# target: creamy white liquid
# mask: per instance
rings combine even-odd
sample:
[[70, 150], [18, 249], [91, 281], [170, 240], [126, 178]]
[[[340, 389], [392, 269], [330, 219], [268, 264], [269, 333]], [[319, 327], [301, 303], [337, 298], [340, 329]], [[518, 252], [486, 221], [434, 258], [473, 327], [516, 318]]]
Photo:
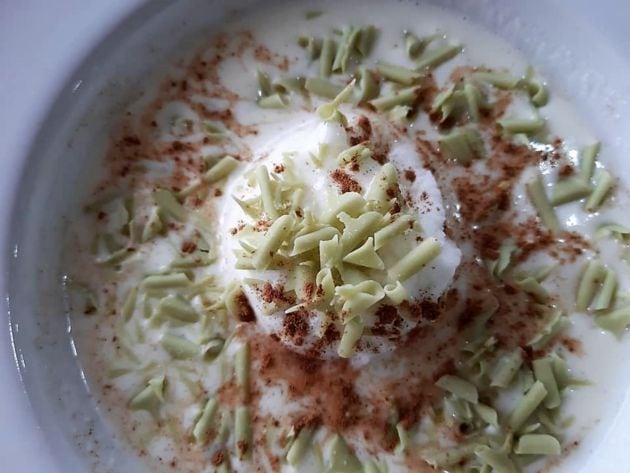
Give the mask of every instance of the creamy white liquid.
[[[408, 29], [421, 36], [437, 32], [444, 33], [450, 40], [464, 45], [464, 52], [435, 72], [438, 86], [442, 86], [453, 68], [462, 65], [485, 66], [495, 69], [506, 69], [517, 75], [523, 74], [529, 63], [520, 54], [503, 41], [448, 13], [428, 6], [417, 7], [406, 3], [388, 5], [386, 15], [378, 2], [349, 1], [340, 3], [320, 2], [313, 5], [293, 3], [280, 7], [268, 6], [257, 12], [244, 15], [224, 29], [229, 30], [250, 29], [257, 39], [272, 51], [290, 57], [292, 74], [313, 74], [317, 67], [303, 61], [304, 53], [295, 43], [299, 35], [324, 36], [332, 28], [347, 24], [376, 24], [381, 31], [371, 57], [402, 65], [413, 65], [406, 57], [401, 38], [402, 31]], [[246, 53], [243, 57], [225, 60], [221, 72], [222, 81], [242, 97], [233, 112], [240, 123], [259, 125], [259, 134], [247, 137], [228, 153], [250, 149], [255, 159], [267, 151], [263, 163], [275, 163], [283, 152], [297, 151], [301, 174], [313, 176], [309, 198], [319, 206], [326, 200], [319, 198], [331, 184], [308, 167], [308, 151], [314, 151], [322, 140], [335, 144], [335, 132], [304, 112], [271, 111], [261, 110], [255, 105], [255, 60]], [[591, 380], [593, 384], [567, 395], [566, 415], [576, 417], [566, 436], [566, 441], [579, 440], [599, 420], [601, 407], [609, 401], [606, 386], [614, 382], [615, 368], [609, 361], [622, 359], [623, 347], [607, 334], [602, 334], [588, 317], [579, 315], [572, 318], [571, 335], [583, 342], [584, 356], [578, 357], [563, 352], [577, 376]], [[434, 179], [428, 171], [416, 168], [417, 180], [408, 188], [413, 194], [419, 187], [431, 194], [432, 212], [422, 215], [421, 222], [428, 235], [439, 235], [445, 247], [438, 263], [439, 270], [430, 277], [410, 281], [411, 289], [425, 288], [433, 297], [439, 296], [448, 286], [459, 257], [458, 250], [442, 233], [445, 209]], [[217, 200], [220, 249], [217, 264], [206, 272], [227, 283], [237, 275], [231, 250], [237, 242], [229, 234], [229, 229], [237, 225], [241, 214], [229, 195], [239, 192], [239, 184], [248, 168], [244, 167], [229, 179], [224, 188], [224, 197]], [[565, 139], [565, 146], [568, 152], [597, 140], [566, 101], [551, 90], [551, 102], [540, 110], [542, 116], [548, 119], [551, 132]], [[165, 238], [145, 247], [129, 272], [120, 278], [126, 281], [111, 290], [123, 295], [144, 274], [159, 271], [176, 255], [180, 240]], [[97, 386], [102, 382], [100, 370], [108, 366], [108, 361], [116, 358], [115, 351], [104, 349], [100, 343], [96, 354], [90, 339], [95, 330], [93, 320], [78, 315], [74, 320], [74, 334], [90, 380]], [[572, 230], [591, 236], [600, 224], [612, 222], [624, 223], [621, 205], [589, 215], [582, 212], [579, 202], [556, 208], [562, 223]], [[552, 292], [558, 292], [566, 303], [572, 300], [582, 262], [563, 267], [544, 285]], [[112, 381], [116, 388], [119, 405], [113, 407], [116, 416], [132, 415], [146, 426], [152, 421], [142, 413], [128, 413], [125, 406], [128, 399], [137, 390], [138, 380], [123, 376]], [[620, 259], [617, 242], [601, 242], [601, 258], [603, 262], [619, 272], [621, 293], [630, 285], [630, 275], [626, 263]], [[262, 403], [269, 414], [285, 415], [297, 406], [287, 403], [282, 393], [272, 389], [265, 393]], [[164, 436], [149, 442], [149, 455], [163, 458], [165, 465], [182, 451]], [[169, 359], [160, 348], [158, 334], [152, 334], [138, 354], [143, 361], [167, 364]], [[192, 377], [201, 377], [205, 391], [212, 392], [218, 387], [221, 366], [202, 366]], [[402, 168], [419, 166], [408, 144], [402, 141], [389, 157]], [[319, 468], [315, 455], [309, 454], [297, 470], [284, 464], [281, 471], [317, 472]], [[522, 186], [517, 186], [514, 197], [515, 205], [528, 215], [534, 214]], [[157, 120], [159, 129], [167, 131], [170, 113], [181, 113], [184, 108], [175, 104], [167, 106]], [[183, 414], [182, 429], [190, 429], [198, 410], [198, 402], [190, 402]], [[391, 471], [406, 471], [395, 455], [387, 456]], [[172, 383], [176, 396], [187, 399], [191, 398], [182, 383]], [[308, 21], [304, 20], [304, 12], [311, 9], [321, 10], [323, 15]], [[169, 165], [151, 165], [151, 174], [170, 173]], [[428, 129], [426, 116], [422, 115], [410, 129]], [[85, 223], [77, 222], [77, 231], [87, 248]], [[87, 282], [97, 283], [101, 275], [96, 272], [85, 275]], [[264, 321], [263, 331], [274, 331], [273, 317]], [[101, 325], [98, 329], [100, 336], [111, 336], [111, 328]], [[554, 170], [542, 169], [547, 181], [555, 180]], [[234, 471], [247, 471], [247, 465], [232, 464]], [[365, 172], [362, 184], [366, 188], [372, 174]], [[199, 98], [221, 109], [226, 104]], [[366, 452], [355, 442], [357, 456], [362, 457]], [[160, 139], [167, 142], [177, 138], [164, 133]], [[524, 109], [516, 107], [509, 112], [518, 116]], [[204, 151], [210, 154], [218, 150], [209, 145]], [[192, 111], [184, 111], [193, 120], [198, 119]], [[228, 351], [229, 356], [239, 348], [237, 344]], [[323, 439], [327, 433], [319, 432], [317, 439]], [[427, 137], [432, 139], [437, 134], [431, 130]], [[208, 464], [202, 471], [215, 471]], [[182, 328], [181, 333], [196, 339]], [[607, 162], [604, 152], [600, 158]], [[523, 181], [532, 174], [525, 173]]]

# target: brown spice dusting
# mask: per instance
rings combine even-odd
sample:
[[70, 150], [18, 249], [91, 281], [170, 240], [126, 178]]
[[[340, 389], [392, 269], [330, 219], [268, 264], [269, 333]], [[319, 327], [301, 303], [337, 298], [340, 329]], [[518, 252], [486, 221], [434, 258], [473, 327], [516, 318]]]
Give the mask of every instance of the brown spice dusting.
[[212, 459], [211, 461], [214, 466], [219, 466], [223, 462], [225, 454], [224, 455], [223, 450], [218, 450], [212, 455]]
[[362, 189], [358, 182], [353, 179], [349, 174], [340, 169], [336, 169], [330, 173], [330, 176], [337, 185], [341, 193], [354, 192], [361, 193]]
[[182, 242], [181, 251], [188, 254], [193, 253], [197, 248], [197, 246], [195, 242], [188, 240]]
[[247, 452], [249, 448], [249, 443], [241, 440], [242, 441], [238, 441], [236, 445], [237, 447], [238, 452], [239, 450], [240, 455], [245, 455]]
[[420, 302], [421, 313], [423, 318], [430, 321], [436, 321], [440, 314], [440, 308], [439, 304], [425, 299]]
[[312, 282], [307, 282], [304, 287], [304, 297], [306, 301], [308, 301], [312, 300], [314, 295], [315, 289], [315, 284]]
[[307, 403], [307, 412], [296, 417], [293, 423], [299, 423], [305, 416], [338, 431], [354, 425], [363, 406], [360, 398], [356, 393], [353, 386], [357, 373], [346, 360], [334, 360], [324, 361], [314, 357], [293, 352], [280, 343], [263, 336], [257, 336], [251, 341], [252, 351], [256, 357], [273, 360], [266, 363], [266, 368], [260, 370], [259, 377], [269, 386], [286, 381], [290, 398], [299, 399]]
[[416, 174], [414, 170], [412, 169], [406, 169], [404, 172], [404, 178], [410, 182], [414, 182], [416, 178]]
[[384, 304], [377, 309], [375, 313], [377, 319], [371, 331], [372, 335], [387, 337], [391, 340], [396, 339], [400, 337], [400, 329], [404, 319], [400, 316], [396, 307]]
[[268, 303], [291, 304], [295, 303], [295, 297], [292, 296], [284, 291], [284, 286], [280, 284], [273, 286], [270, 282], [265, 282], [261, 291], [261, 296], [264, 302]]
[[574, 338], [568, 337], [561, 337], [560, 342], [565, 349], [571, 353], [577, 355], [583, 355], [584, 353], [582, 343], [581, 341]]
[[575, 168], [572, 164], [568, 163], [565, 164], [560, 166], [558, 170], [558, 175], [561, 177], [567, 177], [571, 176], [575, 174]]
[[251, 323], [256, 321], [256, 317], [255, 313], [252, 308], [246, 295], [241, 292], [236, 298], [237, 313], [235, 314], [238, 320], [244, 322]]
[[132, 135], [127, 135], [129, 136], [124, 136], [122, 139], [123, 143], [128, 146], [139, 146], [141, 143], [140, 139], [136, 136]]
[[372, 159], [382, 165], [386, 163], [387, 161], [387, 151], [384, 151], [374, 150], [372, 154]]
[[355, 127], [349, 127], [345, 129], [348, 135], [349, 144], [353, 146], [370, 140], [372, 136], [372, 126], [370, 121], [368, 117], [362, 114], [357, 120]]
[[86, 315], [91, 315], [96, 313], [97, 312], [97, 308], [95, 306], [91, 305], [90, 305], [85, 308], [83, 313]]
[[285, 313], [283, 323], [283, 334], [295, 344], [301, 346], [304, 342], [304, 338], [309, 334], [309, 326], [308, 319], [310, 318], [310, 314], [304, 309], [302, 308], [296, 311]]

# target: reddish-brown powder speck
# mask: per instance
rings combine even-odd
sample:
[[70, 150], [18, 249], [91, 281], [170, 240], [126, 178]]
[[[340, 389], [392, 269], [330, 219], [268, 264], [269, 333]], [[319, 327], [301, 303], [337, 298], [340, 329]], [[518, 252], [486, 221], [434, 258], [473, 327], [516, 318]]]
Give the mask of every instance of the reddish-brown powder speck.
[[422, 318], [426, 320], [433, 321], [437, 320], [441, 312], [439, 303], [436, 303], [428, 300], [424, 300], [420, 302]]
[[382, 165], [386, 163], [387, 161], [387, 152], [386, 152], [375, 150], [372, 154], [372, 159]]
[[348, 136], [349, 144], [352, 146], [362, 143], [367, 142], [371, 139], [372, 135], [372, 126], [370, 120], [365, 115], [361, 115], [357, 120], [356, 126], [345, 128]]
[[245, 455], [249, 448], [249, 443], [241, 440], [242, 441], [238, 441], [236, 445], [240, 455]]
[[566, 164], [562, 165], [558, 170], [558, 175], [561, 177], [566, 177], [571, 176], [575, 174], [575, 167], [571, 164]]
[[313, 298], [315, 290], [315, 284], [312, 282], [307, 282], [304, 287], [304, 296], [307, 301], [309, 301]]
[[581, 341], [574, 338], [568, 337], [564, 337], [560, 339], [560, 342], [565, 349], [571, 353], [577, 355], [583, 355], [583, 347]]
[[457, 322], [459, 330], [463, 330], [467, 328], [483, 310], [483, 303], [480, 299], [468, 298], [465, 302], [464, 308], [461, 312]]
[[384, 304], [377, 309], [375, 313], [377, 319], [371, 331], [372, 335], [383, 336], [392, 339], [397, 339], [400, 335], [400, 328], [404, 319], [399, 314], [397, 309], [393, 306]]
[[283, 335], [299, 346], [304, 343], [304, 338], [309, 334], [309, 326], [308, 319], [310, 318], [310, 314], [304, 309], [295, 311], [284, 314], [283, 327]]
[[349, 174], [340, 169], [336, 169], [330, 173], [330, 176], [337, 185], [341, 193], [354, 192], [361, 193], [362, 189], [358, 182], [352, 178]]
[[122, 139], [123, 143], [128, 146], [138, 146], [142, 143], [141, 142], [138, 136], [130, 135], [126, 136], [125, 135]]
[[197, 248], [197, 246], [195, 242], [188, 240], [182, 242], [181, 248], [181, 252], [189, 254], [194, 252]]
[[238, 320], [249, 323], [256, 321], [256, 316], [251, 306], [247, 297], [244, 293], [240, 293], [236, 298], [236, 307], [237, 313], [235, 314]]
[[275, 286], [268, 282], [265, 282], [260, 292], [262, 298], [264, 302], [269, 303], [275, 302], [278, 303], [293, 304], [295, 301], [295, 297], [287, 293], [285, 293], [283, 285], [279, 284]]
[[222, 450], [217, 450], [212, 457], [211, 461], [214, 466], [219, 466], [223, 462], [225, 455]]
[[414, 170], [412, 169], [406, 169], [404, 172], [404, 178], [410, 182], [414, 182], [416, 178], [416, 174]]

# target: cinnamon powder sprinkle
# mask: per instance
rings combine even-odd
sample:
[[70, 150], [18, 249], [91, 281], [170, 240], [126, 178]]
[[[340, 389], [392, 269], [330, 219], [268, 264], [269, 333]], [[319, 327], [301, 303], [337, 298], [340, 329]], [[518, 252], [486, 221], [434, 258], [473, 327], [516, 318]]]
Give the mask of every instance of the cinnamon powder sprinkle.
[[237, 311], [236, 315], [237, 319], [243, 322], [251, 323], [256, 321], [256, 316], [254, 311], [251, 306], [247, 297], [244, 293], [240, 293], [236, 298]]
[[341, 193], [353, 192], [362, 193], [362, 188], [357, 181], [352, 178], [349, 174], [340, 169], [336, 169], [330, 173], [330, 176], [338, 187]]

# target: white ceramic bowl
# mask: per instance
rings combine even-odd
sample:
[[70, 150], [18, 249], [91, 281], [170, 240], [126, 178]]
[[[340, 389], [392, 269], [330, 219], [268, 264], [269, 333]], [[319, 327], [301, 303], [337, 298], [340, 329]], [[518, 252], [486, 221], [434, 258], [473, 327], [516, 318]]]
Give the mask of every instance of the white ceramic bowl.
[[[147, 73], [174, 53], [173, 48], [211, 30], [226, 14], [225, 2], [207, 0], [155, 1], [144, 4], [139, 0], [33, 0], [0, 4], [0, 147], [3, 168], [0, 177], [1, 260], [0, 283], [7, 293], [6, 306], [10, 321], [0, 323], [0, 471], [27, 472], [143, 471], [137, 461], [121, 445], [92, 398], [78, 365], [70, 340], [60, 287], [60, 242], [66, 223], [64, 218], [82, 195], [102, 155], [109, 128], [124, 105], [133, 98]], [[530, 2], [499, 0], [432, 0], [491, 31], [513, 44], [550, 79], [552, 89], [569, 97], [604, 142], [617, 174], [630, 184], [630, 115], [627, 111], [630, 92], [630, 33], [627, 28], [630, 6], [620, 0], [592, 2], [588, 0]], [[630, 421], [630, 405], [625, 397], [630, 378], [630, 365], [606, 366], [614, 380], [602, 389], [601, 421], [590, 430], [583, 443], [557, 471], [570, 472], [630, 471], [630, 431], [625, 427]], [[230, 1], [229, 9], [256, 3], [252, 0]], [[630, 350], [621, 347], [619, 354], [628, 354]]]

